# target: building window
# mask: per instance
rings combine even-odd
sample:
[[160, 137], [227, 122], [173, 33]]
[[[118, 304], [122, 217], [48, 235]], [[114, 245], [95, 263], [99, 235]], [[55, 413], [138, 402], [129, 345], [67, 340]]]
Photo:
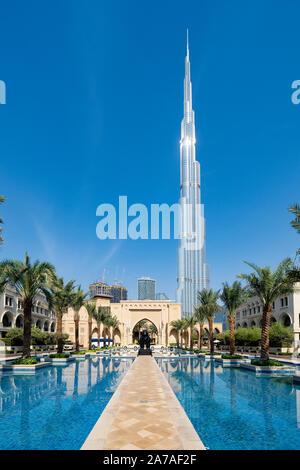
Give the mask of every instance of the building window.
[[12, 306], [13, 301], [12, 297], [6, 296], [5, 299], [5, 305], [8, 306]]
[[258, 306], [257, 309], [257, 313], [260, 313], [260, 306]]
[[22, 300], [18, 299], [18, 309], [22, 309]]
[[275, 302], [273, 302], [272, 304], [272, 308], [274, 311], [275, 307]]

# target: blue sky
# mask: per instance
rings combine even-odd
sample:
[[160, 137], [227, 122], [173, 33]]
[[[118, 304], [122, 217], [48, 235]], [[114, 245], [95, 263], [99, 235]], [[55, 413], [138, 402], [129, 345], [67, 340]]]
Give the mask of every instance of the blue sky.
[[75, 279], [87, 288], [89, 283], [104, 276], [107, 281], [122, 279], [129, 290], [129, 298], [136, 298], [136, 281], [139, 276], [150, 276], [157, 279], [157, 290], [175, 298], [178, 243], [174, 240], [99, 240], [96, 236], [96, 207], [102, 203], [117, 203], [119, 195], [128, 195], [128, 204], [175, 203], [179, 196], [179, 143], [183, 104], [184, 59], [186, 48], [186, 27], [190, 29], [190, 53], [197, 142], [197, 158], [201, 165], [202, 201], [205, 205], [207, 237], [207, 260], [210, 265], [212, 288], [219, 288], [224, 280], [232, 282], [237, 274], [248, 270], [242, 260], [275, 266], [284, 256], [293, 256], [299, 245], [299, 236], [289, 225], [291, 218], [286, 207], [299, 200], [300, 107], [291, 103], [291, 82], [300, 78], [299, 55], [299, 1], [178, 1], [174, 0], [46, 1], [2, 2], [0, 21], [0, 77], [7, 85], [7, 105], [0, 105], [0, 193], [8, 199], [0, 209], [4, 223], [4, 243], [0, 250], [0, 258], [21, 258], [27, 249], [32, 257], [51, 261], [63, 277]]

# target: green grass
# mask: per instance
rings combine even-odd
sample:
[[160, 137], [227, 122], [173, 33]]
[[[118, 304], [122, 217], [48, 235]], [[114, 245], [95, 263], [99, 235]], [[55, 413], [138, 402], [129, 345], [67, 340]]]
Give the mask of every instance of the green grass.
[[283, 365], [283, 364], [273, 359], [270, 359], [265, 361], [261, 360], [251, 360], [251, 364], [256, 366], [260, 366], [277, 367], [282, 367]]
[[224, 354], [220, 357], [222, 357], [222, 359], [243, 359], [243, 356], [241, 355], [236, 354], [232, 355], [228, 354]]
[[31, 365], [38, 364], [38, 362], [35, 358], [31, 358], [23, 359], [25, 358], [20, 358], [16, 360], [15, 360], [13, 364], [14, 365]]

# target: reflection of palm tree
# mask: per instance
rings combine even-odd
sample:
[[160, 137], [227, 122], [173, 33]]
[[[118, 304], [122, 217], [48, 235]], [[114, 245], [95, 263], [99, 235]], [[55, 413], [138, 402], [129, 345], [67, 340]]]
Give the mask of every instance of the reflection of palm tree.
[[209, 387], [210, 393], [210, 397], [213, 397], [214, 393], [215, 374], [214, 371], [214, 361], [210, 361], [210, 389]]
[[79, 375], [79, 361], [76, 360], [75, 364], [74, 381], [73, 389], [73, 393], [72, 398], [73, 396], [73, 401], [75, 401], [76, 402], [78, 398], [78, 393]]
[[20, 430], [20, 442], [21, 446], [19, 447], [26, 449], [30, 449], [30, 436], [31, 434], [29, 422], [29, 412], [30, 402], [29, 383], [26, 381], [22, 386], [21, 397]]
[[230, 372], [229, 377], [230, 375], [230, 379], [231, 389], [230, 387], [231, 393], [231, 407], [232, 411], [236, 409], [236, 371], [232, 368], [230, 368]]

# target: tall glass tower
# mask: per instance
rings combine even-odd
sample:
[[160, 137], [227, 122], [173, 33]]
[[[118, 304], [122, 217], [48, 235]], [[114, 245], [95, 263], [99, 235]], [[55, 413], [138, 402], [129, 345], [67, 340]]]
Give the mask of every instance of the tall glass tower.
[[179, 204], [180, 210], [179, 215], [179, 237], [178, 258], [177, 299], [182, 305], [182, 315], [191, 315], [194, 311], [194, 306], [198, 305], [197, 293], [202, 289], [209, 287], [209, 268], [206, 262], [205, 221], [203, 207], [201, 203], [200, 174], [200, 165], [195, 156], [195, 127], [194, 112], [192, 108], [192, 86], [190, 76], [190, 66], [188, 36], [187, 37], [187, 53], [185, 61], [184, 96], [184, 114], [181, 126], [180, 155], [180, 197]]
[[138, 279], [138, 300], [155, 300], [156, 298], [156, 281], [153, 279], [147, 277], [143, 277]]

